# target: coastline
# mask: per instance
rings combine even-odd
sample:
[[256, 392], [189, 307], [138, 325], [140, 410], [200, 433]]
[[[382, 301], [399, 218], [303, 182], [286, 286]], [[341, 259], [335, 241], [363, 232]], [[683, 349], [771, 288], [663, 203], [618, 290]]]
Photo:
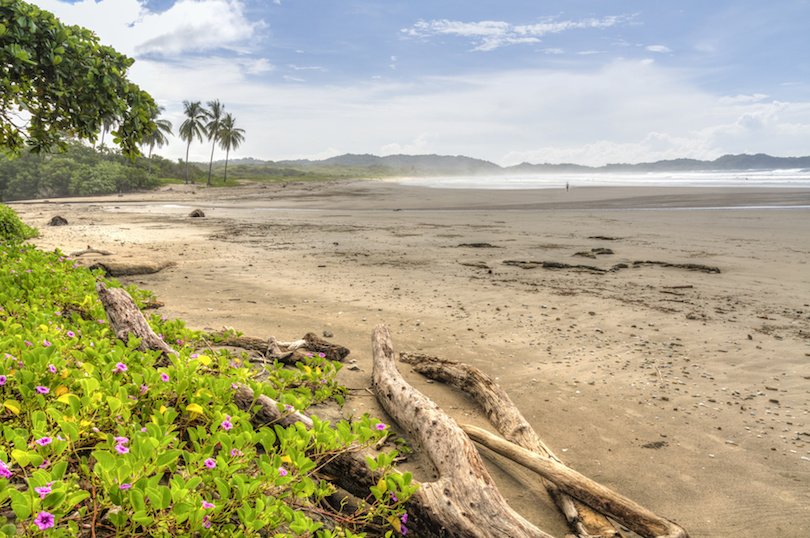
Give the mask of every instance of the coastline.
[[[544, 440], [571, 466], [683, 525], [694, 536], [803, 536], [810, 533], [810, 394], [807, 389], [810, 372], [810, 209], [738, 209], [733, 206], [810, 206], [810, 193], [807, 189], [598, 187], [520, 191], [441, 190], [367, 181], [204, 190], [177, 186], [154, 193], [12, 204], [25, 220], [42, 230], [36, 244], [68, 253], [90, 246], [112, 251], [121, 258], [175, 261], [176, 267], [128, 280], [156, 292], [167, 315], [181, 317], [198, 328], [228, 325], [255, 336], [298, 337], [309, 331], [333, 331], [335, 341], [350, 347], [357, 370], [343, 370], [344, 383], [355, 390], [346, 411], [377, 409], [365, 390], [370, 374], [370, 332], [377, 322], [387, 322], [398, 350], [422, 352], [471, 363], [498, 379]], [[565, 532], [548, 500], [502, 475], [498, 479], [517, 509], [554, 535]], [[408, 378], [457, 419], [484, 426], [485, 418], [465, 399], [402, 368]], [[607, 269], [624, 262], [629, 268], [606, 273], [572, 269], [521, 268], [504, 261], [547, 261]], [[719, 267], [720, 275], [659, 266], [633, 265], [638, 260]], [[67, 217], [69, 227], [44, 226], [54, 213]], [[203, 220], [185, 216], [197, 206], [207, 213]], [[429, 473], [421, 458], [415, 458], [416, 469]], [[614, 254], [592, 254], [599, 247]], [[702, 211], [672, 211], [686, 206]]]

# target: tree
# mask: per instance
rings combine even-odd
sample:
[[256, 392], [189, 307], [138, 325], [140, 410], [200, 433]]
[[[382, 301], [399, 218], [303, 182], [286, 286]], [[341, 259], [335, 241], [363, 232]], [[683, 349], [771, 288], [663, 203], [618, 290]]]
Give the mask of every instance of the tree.
[[211, 157], [210, 158], [207, 185], [211, 186], [212, 169], [214, 149], [218, 140], [221, 120], [224, 110], [224, 105], [221, 104], [219, 100], [208, 101], [207, 119], [209, 120], [205, 127], [207, 135], [209, 141], [212, 141]]
[[26, 147], [36, 153], [65, 148], [65, 139], [74, 138], [95, 141], [105, 118], [118, 118], [117, 130], [113, 131], [115, 143], [119, 145], [123, 154], [133, 158], [139, 154], [138, 143], [155, 128], [152, 119], [156, 105], [150, 95], [128, 80], [125, 74], [134, 61], [110, 47], [101, 45], [95, 33], [81, 27], [64, 25], [52, 14], [22, 0], [1, 0], [0, 5], [0, 151], [16, 156]]
[[244, 129], [235, 127], [235, 120], [231, 114], [227, 113], [222, 120], [218, 135], [220, 147], [226, 151], [225, 167], [224, 172], [224, 183], [227, 183], [227, 169], [229, 153], [231, 149], [237, 149], [244, 140]]
[[203, 122], [207, 115], [206, 111], [202, 106], [200, 101], [183, 101], [184, 111], [186, 119], [180, 126], [179, 131], [181, 139], [187, 142], [186, 161], [186, 173], [185, 182], [189, 183], [189, 151], [191, 143], [195, 138], [202, 142], [203, 133], [206, 131]]
[[151, 159], [152, 153], [155, 146], [161, 147], [169, 143], [166, 135], [171, 136], [173, 127], [171, 122], [165, 119], [161, 119], [157, 117], [159, 113], [163, 112], [164, 108], [162, 106], [158, 108], [153, 119], [156, 129], [151, 133], [144, 137], [143, 143], [149, 148], [148, 158]]

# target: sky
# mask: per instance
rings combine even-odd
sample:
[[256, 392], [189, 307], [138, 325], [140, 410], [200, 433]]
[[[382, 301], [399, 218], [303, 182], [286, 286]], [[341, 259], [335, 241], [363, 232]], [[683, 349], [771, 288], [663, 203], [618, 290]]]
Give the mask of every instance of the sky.
[[[642, 162], [684, 157], [710, 160], [728, 153], [767, 153], [780, 156], [810, 155], [810, 0], [403, 0], [32, 0], [67, 23], [90, 27], [104, 43], [136, 59], [128, 77], [156, 99], [176, 128], [183, 121], [182, 102], [220, 100], [245, 131], [246, 141], [231, 156], [272, 160], [325, 158], [345, 153], [469, 155], [507, 166], [522, 162], [600, 165], [610, 162]], [[170, 159], [185, 158], [186, 144], [177, 137], [156, 152]], [[211, 145], [194, 142], [190, 148], [190, 160], [208, 161]]]

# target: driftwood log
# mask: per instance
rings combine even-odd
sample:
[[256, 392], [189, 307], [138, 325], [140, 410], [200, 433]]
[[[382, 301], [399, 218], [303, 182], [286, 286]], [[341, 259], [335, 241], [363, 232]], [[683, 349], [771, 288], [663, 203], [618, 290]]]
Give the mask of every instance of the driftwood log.
[[94, 248], [88, 245], [86, 249], [74, 252], [69, 255], [72, 257], [79, 257], [88, 254], [96, 254], [106, 256], [112, 255], [112, 252], [104, 250]]
[[348, 348], [323, 340], [310, 331], [302, 339], [290, 342], [280, 342], [272, 337], [262, 339], [248, 336], [228, 336], [216, 342], [217, 345], [230, 346], [257, 352], [269, 358], [274, 358], [285, 364], [292, 364], [304, 358], [300, 355], [305, 352], [318, 353], [323, 353], [328, 360], [343, 361], [350, 352]]
[[128, 293], [120, 288], [109, 288], [100, 281], [96, 287], [100, 299], [104, 307], [115, 336], [125, 342], [132, 336], [141, 339], [139, 349], [143, 351], [157, 350], [162, 352], [164, 361], [169, 355], [178, 354], [152, 330], [145, 318]]
[[417, 441], [421, 444], [439, 473], [439, 480], [422, 484], [418, 494], [424, 498], [433, 518], [445, 523], [440, 535], [457, 537], [504, 538], [551, 537], [524, 519], [508, 505], [496, 487], [474, 445], [454, 421], [433, 402], [405, 381], [395, 366], [393, 347], [388, 329], [382, 324], [375, 328], [372, 337], [373, 363], [372, 384], [378, 400], [391, 417]]
[[563, 465], [554, 459], [541, 456], [524, 448], [496, 436], [483, 429], [470, 425], [462, 425], [463, 430], [474, 440], [496, 452], [534, 471], [555, 484], [566, 493], [609, 515], [644, 538], [687, 538], [687, 533], [678, 525], [655, 514], [631, 500]]
[[118, 260], [104, 260], [106, 261], [94, 263], [87, 268], [92, 270], [99, 269], [103, 270], [106, 275], [113, 277], [142, 275], [143, 274], [153, 274], [162, 271], [162, 270], [177, 265], [173, 262], [152, 262], [148, 261], [126, 262]]
[[[410, 353], [400, 353], [400, 360], [412, 366], [415, 371], [431, 379], [447, 383], [463, 391], [482, 407], [491, 423], [505, 439], [526, 449], [561, 463], [562, 462], [543, 441], [511, 400], [506, 392], [490, 377], [477, 368], [454, 361], [445, 360], [427, 355]], [[565, 518], [572, 532], [581, 537], [612, 537], [620, 534], [605, 516], [565, 494], [552, 482], [544, 480], [543, 485]]]

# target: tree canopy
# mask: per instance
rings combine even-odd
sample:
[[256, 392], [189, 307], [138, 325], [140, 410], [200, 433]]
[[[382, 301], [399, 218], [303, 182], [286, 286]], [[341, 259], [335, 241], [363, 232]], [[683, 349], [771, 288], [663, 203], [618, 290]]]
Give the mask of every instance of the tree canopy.
[[138, 147], [144, 137], [154, 132], [157, 106], [149, 94], [127, 79], [126, 73], [133, 60], [109, 47], [100, 44], [97, 36], [89, 30], [76, 26], [64, 25], [52, 14], [26, 2], [18, 0], [0, 0], [0, 150], [14, 155], [27, 147], [34, 152], [49, 151], [55, 147], [64, 147], [65, 139], [74, 138], [94, 141], [105, 119], [116, 118], [117, 129], [113, 131], [114, 141], [120, 147], [123, 154], [131, 157], [139, 154]]

